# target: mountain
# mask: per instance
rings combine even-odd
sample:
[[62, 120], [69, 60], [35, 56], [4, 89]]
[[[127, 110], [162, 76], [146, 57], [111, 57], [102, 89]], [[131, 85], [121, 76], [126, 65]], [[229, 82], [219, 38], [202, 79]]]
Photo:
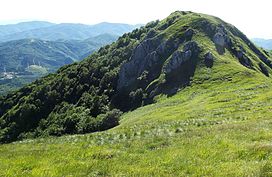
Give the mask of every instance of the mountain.
[[[62, 67], [55, 74], [51, 74], [27, 86], [0, 99], [0, 141], [5, 143], [28, 138], [43, 137], [35, 140], [26, 140], [0, 146], [0, 160], [5, 164], [0, 168], [3, 175], [12, 174], [62, 176], [68, 175], [79, 176], [91, 175], [96, 176], [268, 176], [272, 170], [271, 157], [271, 136], [272, 82], [271, 78], [272, 68], [270, 56], [258, 48], [238, 29], [216, 17], [197, 13], [176, 11], [162, 21], [155, 21], [124, 35], [111, 45], [103, 47], [82, 61]], [[105, 131], [91, 134], [68, 136], [67, 134], [82, 134], [96, 131]], [[67, 135], [59, 138], [49, 136]]]
[[129, 32], [136, 28], [140, 26], [141, 25], [133, 25], [114, 23], [101, 23], [94, 25], [77, 24], [69, 23], [64, 23], [60, 24], [55, 24], [43, 27], [44, 28], [36, 28], [28, 30], [23, 30], [18, 32], [14, 32], [10, 31], [10, 34], [4, 35], [0, 35], [0, 41], [4, 42], [7, 41], [23, 39], [28, 38], [34, 38], [38, 39], [54, 41], [57, 40], [83, 40], [103, 34], [108, 34], [115, 35], [119, 36], [127, 32]]
[[267, 39], [255, 38], [251, 40], [258, 46], [268, 50], [272, 50], [272, 39]]
[[[5, 94], [9, 91], [17, 89], [25, 85], [44, 75], [55, 71], [62, 66], [66, 64], [70, 64], [74, 62], [82, 59], [89, 55], [99, 48], [107, 44], [114, 42], [118, 37], [114, 35], [107, 34], [103, 34], [98, 36], [90, 38], [84, 41], [73, 40], [55, 41], [48, 41], [37, 39], [24, 39], [0, 43], [0, 84], [1, 88], [0, 90], [0, 94]], [[4, 75], [5, 70], [8, 73], [6, 77]]]
[[48, 22], [40, 21], [33, 21], [31, 22], [22, 22], [17, 24], [5, 25], [0, 25], [0, 38], [4, 36], [16, 33], [20, 33], [20, 32], [32, 30], [42, 28], [44, 28], [55, 25], [56, 24]]
[[4, 68], [9, 71], [23, 71], [29, 65], [35, 64], [39, 64], [45, 67], [54, 69], [67, 64], [83, 59], [82, 55], [83, 56], [91, 53], [103, 45], [108, 44], [116, 40], [118, 36], [113, 36], [106, 34], [104, 39], [102, 35], [82, 41], [73, 40], [59, 41], [48, 41], [37, 39], [24, 39], [0, 43], [0, 70], [4, 71]]
[[108, 41], [112, 41], [112, 42], [117, 40], [119, 36], [118, 35], [114, 35], [107, 33], [103, 33], [105, 34], [101, 34], [94, 37], [90, 37], [90, 38], [83, 40], [86, 42], [97, 42], [105, 45], [109, 43]]

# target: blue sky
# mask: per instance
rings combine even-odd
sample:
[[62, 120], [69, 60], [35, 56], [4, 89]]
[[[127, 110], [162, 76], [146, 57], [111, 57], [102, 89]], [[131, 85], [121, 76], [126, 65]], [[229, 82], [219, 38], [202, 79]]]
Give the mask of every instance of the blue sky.
[[42, 20], [53, 22], [62, 23], [64, 22], [92, 24], [105, 21], [110, 22], [117, 22], [135, 24], [142, 23], [146, 23], [153, 20], [165, 18], [172, 12], [178, 10], [199, 12], [217, 16], [226, 21], [236, 26], [249, 37], [253, 37], [272, 38], [272, 30], [271, 15], [272, 0], [247, 0], [167, 0], [85, 0], [4, 0], [1, 2], [0, 13], [0, 24], [15, 23], [19, 21]]

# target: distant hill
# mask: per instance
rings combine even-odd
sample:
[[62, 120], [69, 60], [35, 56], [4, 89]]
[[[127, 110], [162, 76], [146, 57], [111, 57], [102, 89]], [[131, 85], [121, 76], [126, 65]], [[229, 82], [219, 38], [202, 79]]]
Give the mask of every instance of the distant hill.
[[[100, 47], [113, 42], [121, 35], [130, 31], [142, 25], [133, 25], [117, 23], [109, 23], [105, 22], [94, 25], [90, 25], [66, 23], [58, 24], [41, 21], [34, 21], [8, 25], [0, 25], [0, 95], [5, 94], [9, 91], [19, 88], [50, 72], [54, 72], [60, 67], [66, 64], [69, 64], [82, 59], [88, 56]], [[7, 70], [8, 75], [3, 74]]]
[[[78, 61], [86, 57], [102, 46], [111, 43], [116, 40], [118, 36], [107, 34], [101, 34], [101, 35], [94, 37], [88, 39], [83, 41], [75, 40], [51, 41], [42, 40], [38, 39], [24, 39], [0, 43], [0, 95], [12, 90], [19, 88], [32, 81], [50, 72], [54, 72], [60, 67], [66, 64], [70, 64], [76, 61]], [[1, 77], [5, 71], [10, 74], [11, 78], [5, 77]]]
[[108, 44], [109, 41], [115, 41], [117, 40], [119, 36], [118, 35], [114, 35], [107, 33], [103, 33], [105, 34], [102, 34], [92, 37], [89, 38], [84, 40], [86, 42], [97, 42], [101, 44]]
[[48, 22], [40, 21], [33, 21], [31, 22], [23, 22], [16, 24], [4, 25], [0, 25], [0, 37], [1, 37], [15, 33], [19, 33], [25, 31], [37, 29], [42, 28], [48, 27], [56, 24]]
[[57, 68], [66, 64], [69, 64], [75, 61], [82, 59], [82, 56], [87, 53], [91, 53], [95, 50], [103, 45], [105, 43], [102, 44], [91, 41], [48, 41], [37, 39], [23, 39], [19, 40], [11, 41], [8, 42], [0, 43], [0, 69], [2, 72], [5, 67], [7, 71], [24, 71], [28, 65], [39, 64], [45, 67], [50, 68]]
[[[45, 22], [44, 23], [43, 27], [35, 22], [32, 29], [26, 30], [26, 28], [21, 28], [19, 23], [17, 27], [22, 29], [21, 31], [15, 30], [11, 30], [7, 29], [8, 33], [3, 30], [5, 35], [0, 35], [0, 41], [4, 42], [5, 41], [16, 40], [28, 38], [34, 38], [38, 39], [55, 41], [56, 40], [83, 40], [106, 33], [119, 36], [127, 32], [129, 32], [141, 25], [132, 25], [116, 23], [100, 23], [95, 25], [73, 24], [71, 23], [53, 24]], [[30, 26], [31, 22], [26, 23]], [[36, 23], [36, 29], [34, 27]], [[41, 23], [43, 22], [38, 22]]]
[[268, 50], [272, 50], [272, 39], [267, 39], [257, 38], [253, 38], [252, 41], [258, 46]]

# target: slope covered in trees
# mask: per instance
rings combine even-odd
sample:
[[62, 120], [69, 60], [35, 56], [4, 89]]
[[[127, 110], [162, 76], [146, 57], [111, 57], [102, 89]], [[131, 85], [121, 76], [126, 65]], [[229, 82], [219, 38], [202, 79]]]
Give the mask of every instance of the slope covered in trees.
[[104, 130], [115, 126], [119, 124], [120, 111], [125, 112], [155, 101], [158, 95], [164, 94], [169, 96], [173, 95], [181, 89], [190, 87], [193, 83], [200, 85], [204, 82], [210, 82], [211, 87], [219, 81], [226, 82], [233, 81], [234, 77], [256, 77], [271, 82], [272, 67], [271, 60], [268, 55], [254, 46], [246, 36], [233, 26], [224, 22], [216, 17], [188, 12], [175, 12], [164, 20], [152, 22], [141, 28], [120, 37], [115, 43], [105, 46], [81, 62], [62, 67], [56, 74], [49, 75], [23, 88], [0, 99], [0, 142], [8, 142], [28, 137], [82, 133]]

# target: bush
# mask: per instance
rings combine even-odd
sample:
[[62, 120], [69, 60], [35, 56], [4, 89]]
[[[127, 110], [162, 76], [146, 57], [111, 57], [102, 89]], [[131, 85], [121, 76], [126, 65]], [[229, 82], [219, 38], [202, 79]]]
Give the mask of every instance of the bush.
[[97, 131], [102, 130], [106, 130], [120, 124], [119, 123], [119, 119], [122, 113], [119, 110], [115, 109], [104, 114], [101, 114], [96, 117], [92, 117], [90, 109], [82, 106], [77, 106], [63, 102], [60, 106], [55, 109], [53, 113], [50, 114], [48, 118], [41, 121], [37, 130], [36, 136], [49, 136], [47, 135], [59, 136], [65, 134], [69, 134], [88, 133]]
[[117, 109], [114, 109], [110, 111], [105, 114], [102, 114], [97, 117], [99, 121], [100, 125], [99, 124], [98, 130], [101, 131], [109, 129], [114, 127], [118, 125], [119, 125], [120, 115], [121, 117], [122, 113], [121, 111]]

